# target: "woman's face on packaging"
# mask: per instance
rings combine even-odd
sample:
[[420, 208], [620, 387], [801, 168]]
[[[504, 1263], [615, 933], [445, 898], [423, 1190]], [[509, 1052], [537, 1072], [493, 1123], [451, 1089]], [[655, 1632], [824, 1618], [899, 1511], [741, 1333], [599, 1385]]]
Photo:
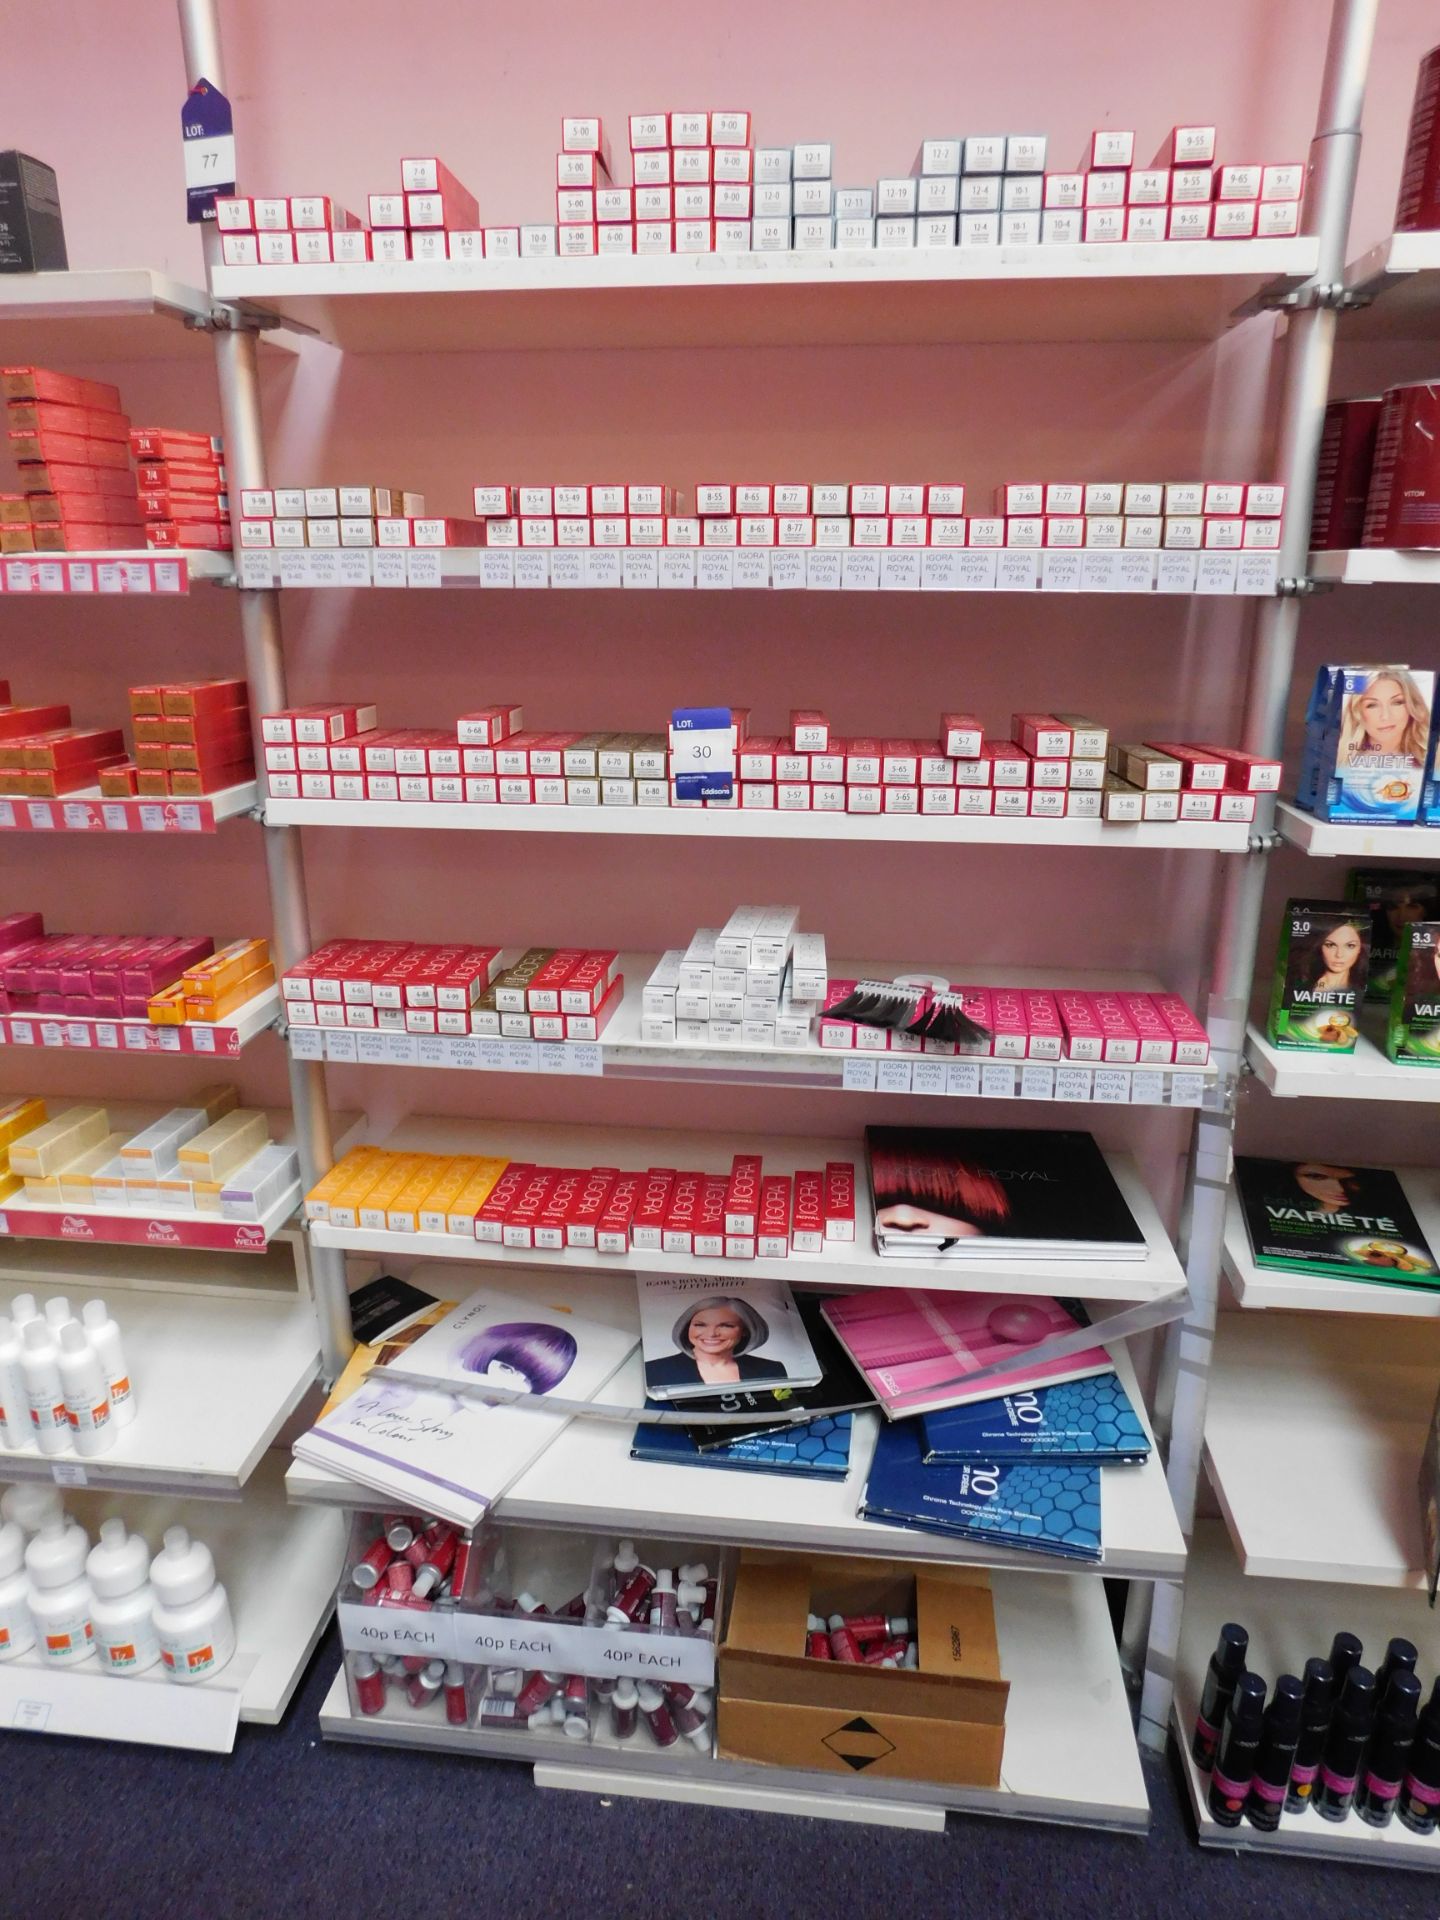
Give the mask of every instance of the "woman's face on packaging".
[[878, 1210], [876, 1217], [878, 1225], [897, 1232], [932, 1233], [948, 1239], [977, 1236], [981, 1231], [973, 1222], [957, 1219], [937, 1211], [904, 1203], [898, 1203]]
[[1322, 954], [1327, 972], [1348, 974], [1358, 958], [1361, 948], [1361, 941], [1357, 930], [1347, 924], [1336, 928], [1322, 942]]
[[1349, 1183], [1352, 1177], [1350, 1169], [1323, 1163], [1301, 1163], [1294, 1169], [1297, 1186], [1327, 1211], [1341, 1211], [1347, 1206], [1349, 1198]]
[[690, 1346], [697, 1357], [713, 1360], [730, 1359], [743, 1334], [742, 1324], [731, 1308], [718, 1306], [700, 1310], [692, 1317], [689, 1327]]
[[1409, 712], [1403, 688], [1392, 678], [1383, 675], [1375, 681], [1361, 698], [1359, 711], [1367, 736], [1381, 752], [1397, 753], [1409, 720]]

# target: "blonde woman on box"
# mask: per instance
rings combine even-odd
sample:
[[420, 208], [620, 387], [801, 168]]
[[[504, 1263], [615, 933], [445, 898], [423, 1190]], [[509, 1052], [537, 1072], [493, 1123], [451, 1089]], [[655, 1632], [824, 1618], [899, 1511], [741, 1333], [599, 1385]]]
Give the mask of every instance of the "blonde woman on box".
[[1359, 756], [1374, 754], [1424, 767], [1430, 728], [1430, 708], [1411, 673], [1405, 667], [1386, 667], [1371, 674], [1361, 690], [1346, 697], [1343, 711], [1339, 755], [1339, 767], [1353, 766]]

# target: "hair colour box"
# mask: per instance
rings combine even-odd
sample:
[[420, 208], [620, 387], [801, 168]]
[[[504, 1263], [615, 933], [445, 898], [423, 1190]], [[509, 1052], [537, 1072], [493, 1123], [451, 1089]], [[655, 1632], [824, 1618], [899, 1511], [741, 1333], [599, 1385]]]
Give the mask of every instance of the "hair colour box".
[[1398, 962], [1392, 987], [1385, 1047], [1389, 1059], [1403, 1065], [1440, 1067], [1440, 919], [1408, 923], [1401, 931]]
[[1272, 1045], [1283, 1048], [1337, 1053], [1353, 1051], [1358, 1037], [1357, 1009], [1364, 996], [1370, 949], [1370, 915], [1363, 909], [1345, 903], [1287, 902], [1283, 916], [1266, 1030]]

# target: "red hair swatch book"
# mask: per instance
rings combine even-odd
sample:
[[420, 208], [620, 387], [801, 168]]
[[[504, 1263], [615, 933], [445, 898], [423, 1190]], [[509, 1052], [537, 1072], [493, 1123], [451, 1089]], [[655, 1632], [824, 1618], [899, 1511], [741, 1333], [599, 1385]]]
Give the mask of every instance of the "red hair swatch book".
[[877, 1250], [882, 1256], [993, 1261], [1039, 1255], [1058, 1261], [1083, 1258], [1144, 1259], [1145, 1239], [1093, 1137], [1085, 1132], [871, 1126], [866, 1137]]
[[[1025, 1351], [1044, 1340], [1076, 1331], [1090, 1324], [1081, 1303], [1036, 1296], [883, 1288], [827, 1299], [821, 1311], [890, 1419], [993, 1398], [1034, 1387], [1055, 1385], [1113, 1371], [1113, 1363], [1104, 1347], [1094, 1346], [1059, 1359], [1026, 1363]], [[1015, 1366], [967, 1387], [966, 1378], [984, 1367], [1014, 1356]]]

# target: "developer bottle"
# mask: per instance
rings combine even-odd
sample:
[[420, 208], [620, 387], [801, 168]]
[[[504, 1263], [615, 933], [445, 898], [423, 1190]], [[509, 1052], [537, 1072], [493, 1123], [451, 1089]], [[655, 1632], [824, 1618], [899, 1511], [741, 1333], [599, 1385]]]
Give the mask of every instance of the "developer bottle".
[[163, 1665], [170, 1679], [187, 1684], [205, 1679], [224, 1667], [235, 1651], [235, 1630], [226, 1591], [217, 1581], [212, 1554], [204, 1543], [193, 1540], [185, 1527], [176, 1525], [166, 1529], [163, 1547], [152, 1563], [150, 1575], [156, 1598], [154, 1618]]
[[1302, 1813], [1310, 1804], [1333, 1714], [1335, 1687], [1333, 1671], [1328, 1660], [1314, 1656], [1305, 1663], [1304, 1694], [1299, 1738], [1285, 1801], [1285, 1811]]
[[1393, 1671], [1379, 1709], [1374, 1734], [1366, 1755], [1362, 1781], [1354, 1800], [1355, 1809], [1361, 1819], [1374, 1827], [1387, 1827], [1395, 1813], [1417, 1735], [1421, 1687], [1414, 1673], [1402, 1667]]
[[1313, 1800], [1317, 1811], [1331, 1822], [1341, 1822], [1349, 1814], [1360, 1779], [1363, 1757], [1375, 1722], [1376, 1691], [1374, 1674], [1358, 1663], [1349, 1669], [1334, 1715]]
[[1192, 1757], [1200, 1768], [1207, 1771], [1213, 1766], [1226, 1711], [1244, 1669], [1249, 1640], [1247, 1630], [1235, 1623], [1227, 1623], [1221, 1627], [1216, 1649], [1209, 1662], [1192, 1739]]
[[150, 1551], [141, 1535], [128, 1533], [123, 1519], [117, 1516], [102, 1521], [99, 1541], [87, 1557], [86, 1568], [92, 1591], [92, 1616], [94, 1646], [103, 1670], [120, 1675], [138, 1674], [155, 1665], [160, 1659], [160, 1643], [154, 1622], [155, 1596], [149, 1581]]
[[1273, 1832], [1279, 1827], [1300, 1732], [1305, 1688], [1299, 1677], [1283, 1673], [1276, 1680], [1273, 1698], [1265, 1711], [1261, 1739], [1245, 1811], [1246, 1818], [1260, 1831]]
[[45, 1519], [51, 1515], [63, 1516], [63, 1497], [58, 1487], [37, 1482], [22, 1482], [7, 1489], [0, 1497], [0, 1516], [4, 1521], [17, 1523], [26, 1535], [38, 1532]]
[[1262, 1676], [1246, 1672], [1239, 1677], [1227, 1711], [1215, 1755], [1207, 1799], [1210, 1812], [1220, 1826], [1239, 1827], [1253, 1780], [1262, 1735], [1266, 1687]]
[[27, 1651], [34, 1643], [35, 1631], [28, 1603], [29, 1585], [24, 1569], [25, 1535], [17, 1521], [6, 1521], [0, 1528], [0, 1661], [7, 1660]]
[[23, 1345], [19, 1334], [9, 1317], [0, 1317], [0, 1448], [13, 1452], [28, 1450], [33, 1446], [28, 1400], [22, 1366]]
[[117, 1428], [127, 1426], [135, 1417], [136, 1401], [123, 1349], [119, 1328], [103, 1299], [95, 1299], [85, 1303], [83, 1310], [83, 1325], [98, 1358], [109, 1396], [112, 1421]]
[[58, 1361], [58, 1348], [51, 1329], [42, 1317], [27, 1322], [23, 1335], [22, 1367], [32, 1431], [41, 1452], [47, 1455], [58, 1455], [69, 1450], [69, 1426], [64, 1404]]
[[73, 1446], [80, 1456], [90, 1457], [106, 1452], [115, 1444], [116, 1430], [112, 1422], [110, 1404], [100, 1363], [81, 1325], [73, 1320], [62, 1327], [60, 1335], [59, 1369], [67, 1421]]
[[83, 1530], [60, 1514], [48, 1515], [25, 1549], [25, 1563], [31, 1589], [29, 1605], [35, 1628], [39, 1649], [48, 1665], [73, 1665], [90, 1657], [93, 1651], [90, 1586], [83, 1572], [89, 1542]]

